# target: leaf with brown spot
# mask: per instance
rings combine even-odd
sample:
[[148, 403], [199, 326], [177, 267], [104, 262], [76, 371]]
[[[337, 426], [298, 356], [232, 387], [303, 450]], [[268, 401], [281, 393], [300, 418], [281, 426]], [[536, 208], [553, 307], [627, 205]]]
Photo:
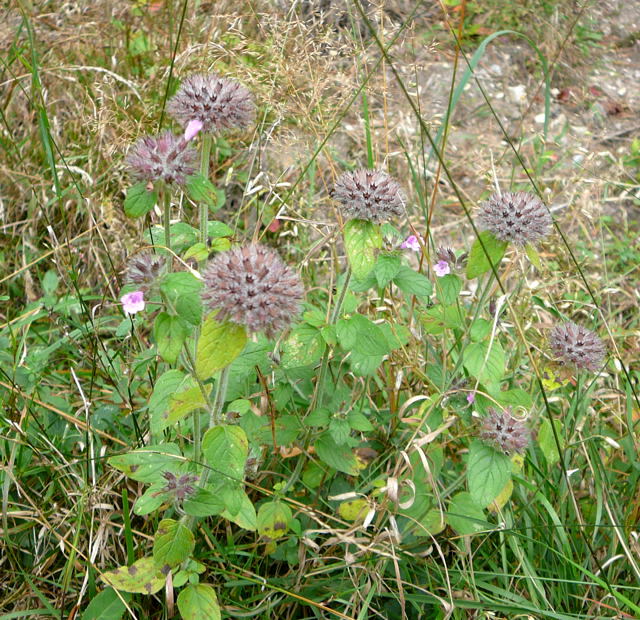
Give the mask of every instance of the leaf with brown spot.
[[131, 593], [152, 594], [163, 588], [165, 581], [165, 577], [158, 568], [152, 557], [146, 557], [139, 560], [129, 567], [123, 566], [105, 573], [101, 575], [101, 579], [110, 586], [118, 590]]

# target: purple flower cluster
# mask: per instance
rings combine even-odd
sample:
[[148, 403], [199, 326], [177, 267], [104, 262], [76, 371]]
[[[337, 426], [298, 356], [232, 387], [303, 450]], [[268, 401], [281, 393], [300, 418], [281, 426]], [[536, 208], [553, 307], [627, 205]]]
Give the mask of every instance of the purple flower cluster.
[[218, 133], [224, 130], [247, 127], [252, 123], [255, 117], [255, 109], [250, 92], [242, 85], [234, 80], [223, 78], [213, 74], [195, 74], [188, 77], [183, 81], [178, 91], [168, 103], [167, 108], [168, 113], [186, 129], [191, 121], [201, 121], [202, 129], [205, 133]]
[[195, 163], [197, 159], [197, 152], [189, 146], [187, 141], [183, 137], [177, 136], [170, 131], [166, 131], [158, 136], [152, 137], [143, 137], [134, 144], [126, 158], [126, 162], [132, 175], [139, 180], [154, 182], [162, 180], [167, 183], [173, 183], [184, 184], [187, 177], [195, 172]]
[[515, 453], [520, 453], [524, 451], [531, 441], [531, 432], [524, 420], [513, 417], [510, 407], [500, 411], [489, 407], [487, 414], [483, 420], [479, 436], [481, 440], [499, 450], [508, 454]]
[[566, 365], [579, 369], [587, 369], [596, 372], [602, 364], [606, 351], [605, 343], [593, 332], [585, 327], [570, 322], [553, 327], [549, 339], [550, 345], [555, 358]]
[[355, 171], [342, 174], [336, 182], [332, 195], [335, 200], [341, 204], [342, 212], [347, 219], [359, 219], [372, 221], [378, 223], [386, 221], [395, 215], [399, 216], [403, 214], [406, 200], [400, 186], [393, 178], [383, 171], [377, 170], [360, 169]]
[[142, 252], [131, 257], [128, 262], [125, 277], [126, 283], [136, 284], [141, 291], [148, 291], [156, 282], [162, 273], [165, 265], [165, 260], [158, 255], [153, 254], [149, 252]]
[[162, 474], [163, 477], [168, 483], [163, 487], [161, 492], [168, 493], [174, 496], [175, 500], [179, 501], [183, 501], [195, 493], [196, 488], [192, 485], [199, 479], [199, 476], [194, 474], [184, 474], [178, 477], [171, 472], [167, 471]]
[[246, 245], [219, 254], [209, 262], [204, 273], [204, 285], [203, 300], [211, 310], [219, 309], [218, 317], [247, 327], [250, 332], [263, 332], [270, 338], [287, 327], [298, 314], [303, 294], [303, 288], [298, 274], [284, 263], [274, 250], [259, 244]]
[[482, 206], [477, 218], [478, 224], [481, 229], [490, 231], [499, 240], [521, 245], [538, 242], [549, 234], [552, 223], [552, 219], [548, 210], [542, 201], [535, 195], [524, 192], [505, 192], [501, 194], [495, 193]]

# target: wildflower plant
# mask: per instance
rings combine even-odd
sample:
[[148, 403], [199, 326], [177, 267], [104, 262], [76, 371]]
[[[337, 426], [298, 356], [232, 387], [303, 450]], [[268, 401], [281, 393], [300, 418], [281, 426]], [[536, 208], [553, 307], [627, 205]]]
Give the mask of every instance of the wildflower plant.
[[[256, 118], [252, 96], [241, 84], [212, 74], [186, 78], [168, 105], [169, 116], [180, 124], [185, 134], [138, 141], [126, 160], [134, 178], [140, 180], [125, 201], [125, 212], [135, 216], [150, 214], [158, 196], [164, 205], [165, 246], [132, 255], [124, 272], [128, 292], [120, 297], [128, 328], [150, 322], [155, 355], [162, 363], [147, 400], [149, 444], [109, 458], [110, 465], [146, 487], [132, 508], [138, 517], [161, 512], [150, 555], [104, 574], [103, 580], [116, 589], [151, 594], [169, 580], [179, 589], [178, 606], [184, 617], [193, 617], [196, 598], [212, 618], [220, 612], [215, 588], [199, 576], [209, 569], [199, 563], [198, 524], [225, 523], [228, 539], [243, 537], [264, 546], [264, 554], [292, 566], [299, 562], [299, 546], [308, 544], [304, 529], [314, 529], [313, 497], [336, 503], [339, 518], [367, 534], [372, 523], [388, 525], [396, 545], [431, 543], [434, 537], [489, 535], [516, 500], [515, 490], [530, 458], [550, 469], [563, 459], [563, 426], [546, 411], [532, 374], [539, 361], [533, 352], [524, 364], [510, 345], [511, 318], [520, 330], [519, 316], [501, 311], [510, 303], [508, 293], [494, 301], [507, 245], [523, 248], [535, 266], [540, 264], [535, 248], [551, 232], [552, 220], [547, 208], [533, 193], [498, 192], [481, 204], [474, 220], [480, 233], [469, 249], [434, 246], [431, 231], [406, 223], [408, 198], [402, 182], [370, 164], [340, 174], [330, 192], [342, 236], [331, 286], [321, 282], [306, 291], [300, 270], [256, 233], [209, 218], [224, 199], [208, 177], [212, 144], [220, 132], [249, 128]], [[553, 328], [548, 344], [555, 361], [576, 369], [598, 370], [606, 348], [595, 334], [570, 322]], [[175, 195], [195, 203], [198, 223], [171, 222], [168, 213]], [[386, 445], [403, 455], [389, 471], [372, 465]], [[200, 139], [199, 166], [193, 143]]]

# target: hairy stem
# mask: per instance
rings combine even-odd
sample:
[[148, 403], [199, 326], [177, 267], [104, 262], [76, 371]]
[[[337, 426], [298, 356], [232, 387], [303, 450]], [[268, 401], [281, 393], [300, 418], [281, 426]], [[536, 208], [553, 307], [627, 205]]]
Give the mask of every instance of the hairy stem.
[[[208, 181], [209, 177], [209, 167], [212, 145], [212, 136], [209, 134], [204, 134], [202, 139], [201, 148], [201, 173]], [[208, 205], [204, 201], [199, 204], [199, 216], [200, 240], [206, 247], [208, 234]]]
[[171, 250], [170, 220], [171, 210], [171, 200], [170, 193], [165, 185], [161, 190], [162, 195], [163, 211], [163, 223], [165, 239], [165, 245], [167, 249]]
[[211, 418], [210, 425], [214, 426], [220, 423], [220, 418], [225, 400], [228, 384], [230, 366], [226, 366], [221, 372], [218, 382], [214, 401], [211, 413]]

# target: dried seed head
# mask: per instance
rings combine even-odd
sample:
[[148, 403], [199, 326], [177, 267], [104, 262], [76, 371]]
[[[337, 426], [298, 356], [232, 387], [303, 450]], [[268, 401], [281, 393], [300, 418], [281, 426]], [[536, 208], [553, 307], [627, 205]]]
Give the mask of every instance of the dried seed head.
[[466, 265], [469, 253], [465, 252], [458, 257], [457, 258], [452, 248], [440, 246], [436, 251], [436, 255], [439, 261], [443, 261], [449, 264], [452, 268], [461, 269]]
[[169, 102], [167, 106], [168, 113], [186, 129], [190, 121], [197, 120], [202, 121], [202, 131], [209, 133], [218, 133], [224, 130], [247, 127], [252, 123], [255, 117], [255, 109], [250, 92], [242, 85], [234, 80], [219, 77], [215, 74], [193, 74], [184, 80], [176, 94]]
[[494, 193], [489, 199], [481, 205], [481, 209], [477, 217], [479, 227], [484, 230], [488, 230], [494, 234], [497, 239], [521, 245], [537, 242], [549, 234], [552, 223], [552, 219], [544, 203], [535, 195], [524, 192], [505, 192], [501, 194]]
[[571, 322], [553, 327], [549, 339], [550, 345], [555, 358], [563, 363], [578, 369], [587, 369], [596, 372], [602, 364], [606, 351], [605, 343], [592, 331], [584, 327]]
[[195, 163], [197, 159], [197, 152], [189, 146], [183, 137], [177, 136], [170, 131], [166, 131], [158, 136], [152, 137], [143, 137], [134, 144], [126, 158], [126, 163], [134, 177], [141, 180], [155, 182], [160, 180], [170, 183], [184, 184], [187, 176], [192, 175], [195, 171]]
[[144, 252], [134, 255], [129, 259], [126, 270], [126, 282], [136, 284], [140, 290], [148, 291], [158, 279], [162, 273], [165, 262], [163, 258], [158, 255], [155, 255], [148, 252]]
[[210, 261], [204, 273], [204, 285], [203, 300], [210, 309], [219, 309], [218, 317], [247, 327], [250, 332], [265, 332], [269, 338], [287, 327], [299, 313], [303, 292], [303, 288], [298, 274], [284, 263], [274, 250], [259, 244], [246, 245], [219, 254]]
[[490, 407], [486, 416], [483, 420], [479, 436], [481, 440], [497, 449], [509, 454], [523, 452], [531, 441], [531, 432], [524, 420], [513, 417], [510, 407], [501, 412]]
[[331, 196], [342, 205], [342, 214], [348, 219], [359, 219], [368, 220], [378, 223], [384, 222], [394, 215], [400, 216], [404, 213], [405, 197], [399, 184], [385, 172], [378, 170], [359, 169], [355, 171], [342, 174], [337, 180]]

